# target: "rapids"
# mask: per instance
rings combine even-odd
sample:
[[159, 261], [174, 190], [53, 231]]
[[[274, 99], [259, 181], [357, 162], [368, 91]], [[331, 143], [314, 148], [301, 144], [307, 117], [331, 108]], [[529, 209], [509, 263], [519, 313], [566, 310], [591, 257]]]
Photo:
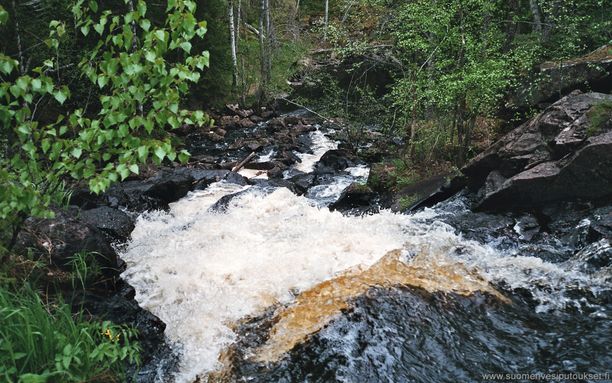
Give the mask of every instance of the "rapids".
[[[357, 346], [349, 339], [368, 323], [368, 309], [358, 319], [342, 314], [355, 302], [359, 303], [371, 288], [380, 303], [380, 291], [405, 286], [407, 297], [420, 289], [448, 300], [449, 320], [462, 322], [456, 318], [465, 307], [460, 303], [473, 295], [486, 296], [500, 311], [505, 307], [516, 316], [516, 305], [523, 305], [516, 292], [527, 292], [532, 303], [525, 316], [550, 315], [589, 308], [591, 317], [607, 318], [607, 309], [576, 295], [584, 291], [596, 296], [610, 290], [605, 275], [588, 273], [576, 266], [576, 260], [553, 264], [534, 256], [503, 251], [494, 245], [466, 239], [443, 220], [443, 216], [463, 209], [459, 198], [412, 215], [395, 214], [384, 210], [375, 215], [347, 216], [326, 209], [350, 182], [367, 180], [368, 167], [359, 166], [335, 176], [332, 183], [311, 188], [305, 196], [297, 196], [285, 188], [241, 186], [221, 181], [195, 192], [171, 205], [170, 210], [149, 212], [139, 216], [130, 241], [120, 254], [129, 266], [123, 276], [136, 290], [139, 303], [167, 323], [166, 336], [175, 344], [181, 360], [180, 369], [173, 378], [178, 382], [191, 382], [225, 368], [220, 358], [228, 349], [239, 347], [244, 333], [243, 324], [254, 318], [266, 318], [277, 324], [254, 348], [242, 351], [250, 363], [275, 363], [288, 354], [291, 361], [297, 357], [289, 352], [294, 346], [311, 347], [308, 338], [332, 338], [342, 351]], [[404, 359], [393, 339], [379, 339], [370, 348], [389, 370], [371, 381], [395, 381], [408, 375], [393, 372], [392, 364]], [[321, 155], [337, 145], [318, 130], [311, 133], [314, 153], [300, 155], [302, 162], [294, 170], [310, 172]], [[360, 375], [351, 375], [349, 366], [361, 363], [354, 349], [341, 357], [348, 360], [333, 378], [318, 378], [311, 381], [355, 381]], [[414, 303], [421, 307], [431, 305], [429, 309], [415, 309], [444, 316], [442, 307], [425, 299]], [[310, 381], [305, 375], [282, 375], [269, 381]], [[219, 198], [236, 193], [223, 211], [212, 208]], [[374, 327], [390, 328], [373, 316]], [[315, 342], [313, 355], [326, 355]], [[387, 308], [383, 305], [380, 310], [384, 322]], [[395, 331], [413, 331], [392, 325]], [[364, 311], [363, 305], [357, 305], [355, 312]], [[400, 333], [391, 337], [411, 337]]]

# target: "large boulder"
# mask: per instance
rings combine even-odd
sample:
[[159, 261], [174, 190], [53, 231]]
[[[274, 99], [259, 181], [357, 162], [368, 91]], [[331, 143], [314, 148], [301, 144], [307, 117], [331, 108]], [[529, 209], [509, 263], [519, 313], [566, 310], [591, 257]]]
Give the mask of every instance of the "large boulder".
[[81, 216], [81, 210], [75, 207], [62, 210], [56, 209], [54, 218], [29, 218], [25, 223], [17, 238], [16, 251], [33, 253], [43, 259], [47, 259], [50, 264], [68, 270], [72, 268], [71, 264], [76, 254], [81, 253], [87, 253], [94, 257], [95, 261], [100, 267], [102, 272], [106, 275], [117, 275], [119, 268], [118, 257], [103, 232], [87, 223]]
[[603, 111], [598, 114], [607, 113], [604, 106], [612, 104], [612, 96], [594, 92], [583, 94], [575, 92], [560, 100], [529, 121], [509, 133], [471, 161], [462, 170], [468, 178], [473, 189], [479, 189], [482, 197], [479, 207], [488, 210], [515, 207], [533, 207], [545, 203], [566, 200], [586, 199], [591, 200], [612, 197], [612, 132], [606, 116], [594, 115], [592, 111]]

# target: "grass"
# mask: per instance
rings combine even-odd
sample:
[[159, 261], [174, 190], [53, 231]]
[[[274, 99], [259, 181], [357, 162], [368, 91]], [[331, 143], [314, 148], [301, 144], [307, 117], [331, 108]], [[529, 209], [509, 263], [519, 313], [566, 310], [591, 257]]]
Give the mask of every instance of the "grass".
[[612, 101], [605, 101], [600, 103], [593, 105], [587, 113], [589, 120], [589, 124], [586, 131], [587, 136], [590, 137], [594, 136], [602, 132], [606, 125], [609, 124], [612, 119]]
[[7, 382], [34, 383], [43, 382], [110, 382], [121, 381], [125, 362], [138, 363], [139, 346], [131, 340], [136, 336], [135, 331], [126, 327], [113, 325], [109, 322], [94, 322], [85, 320], [82, 315], [73, 316], [69, 306], [61, 302], [45, 303], [41, 298], [28, 284], [16, 291], [12, 290], [4, 286], [0, 288], [0, 380]]

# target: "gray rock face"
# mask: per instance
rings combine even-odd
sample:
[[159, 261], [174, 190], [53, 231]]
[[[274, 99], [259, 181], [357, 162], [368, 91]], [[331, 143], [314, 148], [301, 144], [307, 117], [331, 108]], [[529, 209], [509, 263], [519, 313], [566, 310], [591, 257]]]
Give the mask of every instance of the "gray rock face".
[[494, 210], [515, 207], [532, 207], [544, 203], [566, 200], [586, 199], [593, 200], [612, 196], [612, 132], [607, 128], [597, 131], [597, 135], [589, 137], [590, 123], [588, 113], [594, 105], [604, 102], [612, 102], [612, 96], [599, 93], [590, 93], [582, 94], [574, 92], [555, 103], [540, 114], [503, 137], [484, 152], [475, 158], [462, 170], [469, 178], [473, 188], [484, 185], [482, 190], [483, 198], [478, 207], [487, 210]]
[[66, 269], [70, 269], [74, 255], [81, 252], [92, 254], [105, 275], [114, 276], [118, 271], [118, 259], [117, 255], [102, 232], [89, 224], [80, 217], [80, 211], [77, 207], [64, 210], [56, 210], [54, 218], [42, 219], [31, 218], [27, 220], [17, 239], [16, 252], [22, 252], [31, 251], [49, 260], [51, 264]]
[[81, 218], [88, 224], [108, 234], [112, 240], [126, 240], [134, 228], [134, 223], [131, 217], [120, 210], [106, 206], [102, 206], [97, 208], [86, 210], [81, 213]]

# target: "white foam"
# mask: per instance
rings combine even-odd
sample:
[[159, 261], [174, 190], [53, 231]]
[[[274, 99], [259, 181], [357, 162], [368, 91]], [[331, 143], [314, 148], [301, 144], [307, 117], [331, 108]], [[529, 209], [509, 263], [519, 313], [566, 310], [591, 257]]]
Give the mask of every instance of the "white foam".
[[329, 139], [319, 129], [309, 133], [312, 143], [311, 147], [313, 154], [305, 153], [295, 153], [302, 160], [294, 166], [294, 169], [306, 173], [312, 172], [316, 163], [327, 151], [337, 149], [338, 145], [338, 142]]
[[165, 321], [167, 338], [182, 344], [183, 354], [178, 382], [189, 382], [219, 367], [218, 358], [221, 351], [236, 339], [230, 325], [243, 318], [258, 314], [275, 302], [289, 303], [297, 292], [305, 290], [351, 267], [371, 265], [390, 250], [404, 247], [407, 253], [427, 252], [449, 257], [479, 271], [485, 279], [531, 290], [543, 310], [566, 305], [565, 286], [578, 283], [585, 286], [594, 283], [589, 277], [574, 270], [567, 270], [534, 257], [510, 257], [498, 253], [491, 248], [462, 238], [448, 225], [431, 219], [437, 214], [431, 208], [414, 216], [398, 215], [385, 211], [379, 214], [361, 217], [349, 217], [314, 206], [307, 198], [296, 196], [283, 187], [267, 194], [254, 189], [232, 200], [225, 214], [208, 211], [209, 207], [221, 196], [248, 188], [220, 182], [212, 185], [205, 191], [194, 193], [172, 205], [170, 211], [149, 213], [139, 218], [131, 240], [122, 255], [128, 264], [124, 277], [136, 288], [138, 302]]

